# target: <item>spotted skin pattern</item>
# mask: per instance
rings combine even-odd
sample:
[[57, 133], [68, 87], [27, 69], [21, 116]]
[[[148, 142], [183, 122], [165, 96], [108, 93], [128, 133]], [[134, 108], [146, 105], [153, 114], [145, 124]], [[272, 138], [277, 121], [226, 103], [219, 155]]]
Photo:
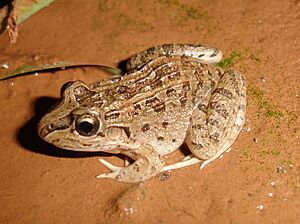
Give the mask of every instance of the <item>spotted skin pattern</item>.
[[[245, 120], [246, 98], [246, 85], [244, 75], [232, 69], [225, 71], [211, 64], [221, 61], [222, 54], [219, 50], [198, 45], [176, 44], [167, 44], [153, 47], [131, 57], [127, 65], [128, 71], [124, 76], [114, 77], [89, 84], [79, 81], [73, 82], [64, 89], [62, 96], [61, 103], [44, 116], [39, 124], [38, 131], [40, 136], [45, 140], [61, 148], [80, 151], [101, 151], [113, 153], [121, 153], [135, 161], [131, 164], [127, 164], [123, 167], [117, 167], [102, 159], [99, 161], [113, 172], [100, 174], [97, 178], [111, 178], [123, 182], [134, 183], [146, 180], [161, 172], [176, 169], [198, 163], [206, 164], [216, 159], [232, 145], [242, 128]], [[164, 164], [163, 157], [179, 148], [185, 141], [192, 154], [177, 163], [169, 165]]]

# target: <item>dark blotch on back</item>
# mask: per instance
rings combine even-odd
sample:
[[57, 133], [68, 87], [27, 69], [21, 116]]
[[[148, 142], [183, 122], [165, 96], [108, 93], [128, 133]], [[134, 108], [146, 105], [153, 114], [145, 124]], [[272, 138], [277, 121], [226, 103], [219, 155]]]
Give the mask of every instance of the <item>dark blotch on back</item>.
[[224, 108], [227, 107], [223, 104], [219, 104], [218, 102], [210, 102], [209, 105], [210, 108], [214, 110], [221, 116], [226, 119], [227, 119], [229, 115], [229, 111], [226, 109]]
[[164, 140], [164, 137], [160, 136], [157, 138], [157, 140], [162, 141]]
[[164, 112], [165, 110], [165, 104], [166, 103], [163, 102], [159, 103], [160, 104], [154, 106], [153, 108], [155, 112]]
[[180, 72], [174, 72], [172, 73], [167, 76], [168, 80], [172, 81], [180, 78], [181, 74]]
[[140, 104], [136, 103], [133, 105], [133, 111], [129, 112], [128, 115], [131, 116], [139, 115], [140, 114], [142, 109]]
[[173, 45], [171, 44], [164, 44], [163, 46], [162, 44], [162, 48], [167, 56], [168, 55], [169, 55], [173, 53]]
[[199, 104], [198, 107], [199, 110], [206, 114], [207, 112], [207, 105], [203, 104]]
[[231, 94], [233, 93], [228, 90], [224, 88], [218, 88], [216, 89], [215, 89], [214, 93], [218, 93], [226, 97], [227, 98], [232, 99], [233, 95]]
[[218, 133], [212, 133], [214, 134], [210, 135], [210, 139], [217, 143], [218, 141], [219, 143], [219, 137], [220, 137]]
[[150, 86], [152, 89], [156, 89], [158, 87], [162, 87], [163, 83], [162, 80], [159, 79], [154, 82], [150, 84]]
[[141, 129], [144, 133], [145, 132], [149, 130], [150, 130], [150, 125], [147, 123], [143, 125]]
[[137, 103], [135, 104], [134, 105], [134, 109], [137, 110], [141, 110], [141, 105]]
[[186, 105], [187, 99], [186, 97], [183, 97], [179, 99], [180, 103], [182, 107]]
[[190, 83], [187, 81], [183, 83], [182, 88], [184, 91], [188, 91], [192, 88], [190, 88]]
[[123, 93], [128, 91], [130, 89], [126, 86], [118, 86], [117, 88], [116, 86], [116, 91], [120, 93]]
[[168, 122], [163, 122], [162, 125], [163, 128], [166, 128], [168, 124]]
[[147, 99], [145, 103], [147, 105], [145, 106], [152, 107], [153, 107], [161, 102], [159, 100], [157, 97], [153, 97], [148, 99]]
[[173, 97], [176, 96], [176, 90], [171, 88], [166, 91], [166, 95], [169, 97]]
[[150, 55], [154, 54], [155, 50], [155, 47], [152, 47], [147, 49], [147, 54], [151, 54]]
[[219, 121], [215, 119], [211, 119], [211, 118], [207, 120], [208, 123], [219, 128], [220, 126]]

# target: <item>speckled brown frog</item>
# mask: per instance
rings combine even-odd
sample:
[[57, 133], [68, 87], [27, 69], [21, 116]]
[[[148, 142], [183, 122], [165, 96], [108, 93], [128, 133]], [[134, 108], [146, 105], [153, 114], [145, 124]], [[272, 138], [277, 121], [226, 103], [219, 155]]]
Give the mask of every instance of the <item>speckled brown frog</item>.
[[[231, 146], [241, 130], [244, 123], [246, 104], [246, 88], [244, 75], [234, 70], [223, 71], [221, 68], [211, 65], [221, 60], [222, 54], [216, 49], [196, 45], [182, 44], [167, 44], [150, 48], [132, 57], [127, 64], [128, 71], [124, 76], [116, 77], [87, 84], [81, 81], [75, 81], [65, 87], [62, 93], [60, 104], [43, 117], [39, 124], [38, 130], [39, 134], [44, 140], [61, 148], [79, 151], [101, 151], [113, 153], [120, 153], [135, 160], [132, 164], [127, 164], [123, 167], [117, 167], [102, 159], [99, 160], [113, 172], [98, 175], [98, 178], [111, 178], [119, 181], [132, 183], [146, 180], [161, 172], [202, 162], [207, 163], [216, 159]], [[165, 166], [163, 160], [163, 156], [174, 151], [184, 143], [189, 147], [191, 154], [178, 163]]]

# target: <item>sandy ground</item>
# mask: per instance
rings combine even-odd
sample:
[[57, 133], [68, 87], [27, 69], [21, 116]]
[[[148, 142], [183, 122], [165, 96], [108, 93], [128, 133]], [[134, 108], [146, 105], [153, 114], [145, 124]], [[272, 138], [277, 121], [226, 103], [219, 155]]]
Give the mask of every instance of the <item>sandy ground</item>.
[[[164, 43], [199, 43], [221, 49], [232, 66], [245, 74], [248, 84], [248, 96], [247, 119], [245, 127], [230, 151], [221, 158], [201, 170], [196, 165], [171, 172], [166, 181], [155, 178], [138, 185], [125, 184], [110, 180], [98, 180], [94, 176], [108, 170], [97, 161], [98, 154], [89, 154], [66, 152], [45, 143], [38, 138], [35, 129], [38, 121], [59, 96], [59, 89], [65, 81], [80, 79], [89, 82], [104, 78], [106, 73], [90, 68], [79, 68], [17, 77], [0, 82], [1, 107], [0, 152], [0, 223], [98, 223], [250, 223], [300, 223], [300, 161], [299, 126], [300, 48], [300, 2], [296, 0], [283, 1], [277, 0], [270, 1], [232, 0], [225, 1], [211, 0], [196, 1], [164, 0], [148, 1], [144, 0], [104, 1], [92, 0], [84, 2], [80, 0], [60, 0], [38, 13], [20, 26], [20, 36], [17, 43], [10, 46], [6, 34], [0, 36], [0, 62], [4, 64], [3, 57], [17, 58], [44, 55], [82, 62], [94, 62], [114, 66], [131, 55], [153, 45]], [[123, 161], [112, 155], [108, 160], [121, 165]], [[182, 155], [178, 152], [169, 156], [169, 160], [179, 159]]]

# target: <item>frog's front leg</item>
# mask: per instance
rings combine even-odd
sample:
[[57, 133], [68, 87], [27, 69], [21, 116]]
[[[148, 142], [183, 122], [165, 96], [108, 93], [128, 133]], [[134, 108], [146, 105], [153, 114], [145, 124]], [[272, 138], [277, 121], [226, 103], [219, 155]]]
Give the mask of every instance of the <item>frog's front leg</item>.
[[130, 165], [125, 167], [121, 167], [115, 166], [106, 161], [102, 159], [99, 161], [113, 172], [110, 173], [104, 173], [97, 176], [97, 178], [107, 178], [114, 179], [121, 182], [134, 183], [143, 181], [150, 178], [159, 173], [164, 164], [160, 154], [154, 150], [151, 146], [147, 145], [142, 145], [139, 149], [133, 150], [124, 151], [121, 153], [135, 160], [135, 162]]

